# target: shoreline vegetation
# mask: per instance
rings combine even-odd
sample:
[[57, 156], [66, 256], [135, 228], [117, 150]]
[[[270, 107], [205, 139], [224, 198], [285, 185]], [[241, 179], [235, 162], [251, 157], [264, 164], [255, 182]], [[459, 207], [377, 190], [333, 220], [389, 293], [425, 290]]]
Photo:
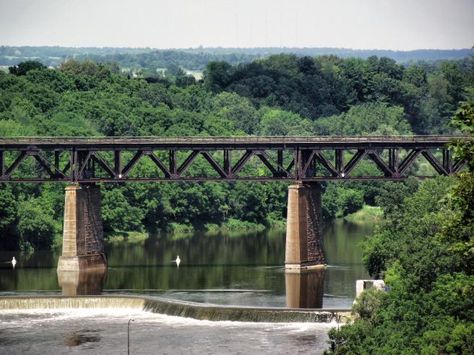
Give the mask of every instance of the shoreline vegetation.
[[[267, 225], [234, 219], [230, 219], [222, 224], [207, 223], [200, 229], [188, 224], [176, 223], [169, 224], [168, 230], [156, 232], [153, 236], [158, 236], [162, 234], [166, 235], [174, 239], [182, 239], [189, 238], [196, 234], [202, 234], [207, 236], [227, 234], [231, 237], [262, 232], [268, 230], [285, 230], [287, 221], [283, 220], [278, 221], [274, 220], [269, 221]], [[126, 231], [115, 231], [106, 235], [105, 238], [109, 243], [117, 243], [125, 241], [129, 243], [139, 243], [152, 236], [148, 232]]]
[[[256, 223], [234, 219], [230, 219], [222, 224], [208, 223], [201, 228], [196, 228], [189, 224], [175, 223], [170, 224], [168, 230], [156, 232], [153, 236], [158, 236], [162, 234], [166, 235], [174, 239], [182, 239], [189, 238], [196, 234], [200, 234], [208, 236], [227, 234], [231, 237], [257, 233], [271, 230], [282, 231], [286, 230], [286, 220], [271, 220], [266, 224]], [[382, 220], [383, 214], [381, 207], [376, 206], [364, 205], [361, 209], [342, 218], [336, 218], [328, 223], [332, 222], [337, 219], [341, 219], [345, 222], [361, 225], [368, 224], [378, 225]], [[122, 242], [133, 243], [139, 243], [151, 237], [150, 232], [134, 231], [114, 231], [105, 236], [106, 241], [110, 243], [118, 243]]]
[[383, 217], [383, 209], [379, 206], [364, 205], [361, 209], [355, 212], [344, 217], [345, 221], [356, 224], [364, 224], [368, 223], [376, 225], [376, 224], [380, 223]]

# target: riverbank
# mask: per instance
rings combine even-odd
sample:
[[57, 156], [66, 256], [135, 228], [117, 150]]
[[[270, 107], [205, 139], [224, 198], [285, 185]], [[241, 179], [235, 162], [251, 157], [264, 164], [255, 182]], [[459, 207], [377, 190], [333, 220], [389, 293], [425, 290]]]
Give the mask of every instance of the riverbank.
[[344, 217], [346, 221], [357, 224], [376, 224], [380, 222], [383, 216], [383, 212], [380, 206], [376, 206], [364, 205], [363, 208], [355, 212]]
[[[266, 230], [285, 230], [286, 226], [286, 220], [269, 220], [267, 224], [256, 223], [247, 221], [243, 221], [235, 219], [231, 219], [221, 224], [207, 223], [200, 229], [188, 224], [176, 223], [171, 223], [165, 233], [173, 239], [179, 239], [191, 237], [197, 233], [200, 233], [207, 236], [226, 234], [230, 236], [240, 236], [244, 234], [248, 234], [260, 232], [264, 232]], [[145, 240], [149, 237], [149, 233], [136, 231], [115, 231], [106, 235], [106, 239], [110, 242], [115, 243], [125, 242], [132, 243], [139, 243]]]

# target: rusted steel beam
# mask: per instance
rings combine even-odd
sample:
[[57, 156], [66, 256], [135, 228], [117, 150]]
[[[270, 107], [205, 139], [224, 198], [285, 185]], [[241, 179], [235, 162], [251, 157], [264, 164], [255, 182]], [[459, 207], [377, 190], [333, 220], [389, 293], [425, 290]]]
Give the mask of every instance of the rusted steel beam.
[[[466, 165], [464, 161], [452, 160], [450, 148], [445, 145], [454, 137], [414, 136], [410, 137], [229, 137], [225, 138], [203, 137], [161, 138], [149, 137], [117, 138], [113, 137], [101, 138], [0, 138], [0, 178], [1, 182], [28, 181], [42, 182], [53, 181], [87, 182], [158, 181], [249, 181], [283, 181], [294, 180], [309, 181], [342, 180], [397, 180], [406, 178], [416, 158], [421, 155], [432, 165], [437, 174], [447, 175], [457, 173]], [[155, 176], [130, 178], [130, 174], [144, 155], [149, 157], [158, 168]], [[382, 172], [383, 176], [352, 176], [352, 172], [364, 158], [372, 160]], [[38, 171], [38, 178], [22, 176], [22, 165], [27, 156], [32, 156], [49, 176]], [[208, 176], [195, 176], [191, 168], [200, 153], [214, 171]], [[269, 170], [272, 176], [262, 177], [250, 169], [245, 169], [246, 174], [241, 173], [245, 166], [253, 167], [249, 160], [255, 155]], [[178, 166], [177, 153], [191, 151], [184, 161]], [[132, 157], [122, 169], [124, 152], [133, 152]], [[243, 153], [236, 163], [232, 163], [231, 154], [238, 151]], [[108, 177], [96, 177], [96, 167], [101, 167]], [[62, 170], [60, 164], [64, 154], [69, 155], [69, 160]], [[348, 162], [344, 163], [344, 155], [355, 150], [356, 152]], [[215, 153], [223, 153], [223, 165], [216, 161]], [[168, 155], [169, 164], [165, 164], [158, 156], [163, 153]], [[437, 158], [431, 151], [442, 149], [442, 160]], [[409, 154], [400, 162], [399, 154], [406, 150]], [[103, 157], [103, 152], [113, 157], [111, 162]], [[381, 152], [388, 152], [388, 162], [382, 157]], [[319, 164], [326, 170], [322, 173], [316, 169]], [[325, 156], [326, 152], [335, 157], [330, 159]]]
[[274, 177], [276, 177], [278, 176], [278, 172], [269, 161], [268, 155], [264, 152], [260, 152], [256, 154], [259, 158], [264, 164], [271, 172]]
[[28, 156], [27, 151], [21, 151], [17, 158], [14, 161], [6, 170], [3, 175], [5, 178], [9, 178], [11, 175], [24, 159]]
[[200, 152], [199, 150], [193, 150], [191, 153], [185, 160], [177, 170], [177, 174], [180, 176], [187, 171], [192, 162], [194, 161], [197, 156]]
[[254, 153], [252, 150], [247, 150], [244, 154], [234, 166], [232, 169], [232, 175], [236, 176], [244, 166], [247, 161], [251, 158]]
[[169, 148], [184, 149], [216, 148], [249, 149], [256, 149], [264, 147], [275, 148], [279, 147], [285, 149], [298, 147], [312, 149], [325, 147], [329, 149], [343, 148], [348, 149], [357, 149], [363, 147], [380, 148], [399, 147], [412, 148], [416, 146], [420, 148], [435, 148], [449, 143], [455, 139], [466, 139], [466, 137], [454, 136], [356, 136], [352, 137], [324, 136], [298, 137], [252, 137], [95, 137], [87, 138], [65, 137], [34, 137], [0, 138], [0, 149], [6, 149], [24, 147], [34, 145], [40, 148], [69, 148], [86, 149], [93, 146], [95, 150], [100, 150], [121, 147], [125, 149], [137, 150], [146, 146], [156, 150]]
[[171, 174], [170, 172], [161, 160], [152, 152], [149, 155], [150, 159], [154, 162], [159, 169], [164, 173], [165, 177], [170, 178]]
[[115, 170], [111, 168], [108, 164], [99, 154], [100, 153], [94, 153], [92, 157], [94, 161], [96, 161], [102, 168], [104, 170], [111, 176], [109, 177], [115, 177]]
[[413, 149], [405, 158], [400, 164], [398, 170], [400, 174], [403, 174], [413, 163], [416, 158], [420, 155], [422, 150], [420, 149]]
[[118, 150], [114, 150], [114, 176], [117, 178], [121, 178], [121, 168], [122, 170], [121, 163], [121, 151], [117, 149]]
[[392, 176], [395, 172], [386, 164], [380, 156], [377, 151], [369, 151], [371, 152], [367, 152], [368, 157], [373, 161], [384, 174], [384, 176], [388, 177]]
[[423, 151], [422, 154], [431, 165], [436, 171], [439, 175], [445, 175], [445, 176], [449, 175], [449, 173], [444, 167], [433, 155], [430, 151]]
[[354, 169], [359, 162], [366, 154], [366, 150], [362, 149], [359, 149], [353, 156], [348, 163], [344, 166], [343, 171], [344, 177], [345, 177], [349, 176], [350, 172]]
[[204, 151], [200, 153], [204, 156], [204, 157], [218, 174], [223, 178], [227, 177], [227, 175], [226, 173], [215, 160], [208, 152]]
[[316, 152], [315, 155], [316, 160], [333, 176], [338, 176], [338, 172], [336, 168], [332, 165], [330, 161], [327, 160], [322, 153], [323, 152]]
[[224, 171], [227, 177], [230, 178], [233, 176], [232, 171], [232, 160], [231, 162], [232, 151], [228, 149], [225, 149], [224, 152], [224, 159], [223, 157], [224, 163]]
[[143, 151], [140, 150], [135, 153], [135, 154], [132, 158], [127, 164], [124, 168], [121, 173], [122, 177], [127, 177], [130, 172], [130, 171], [138, 162], [142, 157], [143, 155]]

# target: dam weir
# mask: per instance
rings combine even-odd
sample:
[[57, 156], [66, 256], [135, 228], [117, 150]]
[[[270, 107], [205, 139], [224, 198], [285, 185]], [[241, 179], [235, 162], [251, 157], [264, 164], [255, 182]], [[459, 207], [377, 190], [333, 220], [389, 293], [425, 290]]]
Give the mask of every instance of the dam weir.
[[26, 310], [47, 309], [51, 311], [57, 309], [126, 309], [138, 311], [143, 311], [181, 317], [192, 318], [199, 320], [223, 321], [258, 322], [308, 322], [327, 323], [350, 317], [350, 310], [338, 309], [326, 309], [322, 310], [310, 309], [293, 309], [262, 307], [245, 307], [210, 305], [164, 299], [156, 297], [135, 296], [78, 296], [74, 297], [56, 296], [45, 297], [37, 296], [35, 297], [0, 297], [0, 310], [5, 311]]

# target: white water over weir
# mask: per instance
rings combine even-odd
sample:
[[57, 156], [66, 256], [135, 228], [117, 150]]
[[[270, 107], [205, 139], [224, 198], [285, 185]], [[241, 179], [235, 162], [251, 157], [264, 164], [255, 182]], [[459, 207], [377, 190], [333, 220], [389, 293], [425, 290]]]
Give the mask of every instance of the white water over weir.
[[46, 309], [50, 310], [65, 309], [127, 309], [175, 316], [192, 318], [200, 320], [221, 321], [266, 322], [306, 322], [327, 323], [346, 318], [350, 311], [341, 309], [296, 309], [228, 306], [201, 304], [191, 302], [173, 301], [161, 298], [126, 296], [83, 296], [75, 297], [53, 296], [44, 297], [39, 296], [31, 297], [0, 297], [0, 311], [5, 310]]

